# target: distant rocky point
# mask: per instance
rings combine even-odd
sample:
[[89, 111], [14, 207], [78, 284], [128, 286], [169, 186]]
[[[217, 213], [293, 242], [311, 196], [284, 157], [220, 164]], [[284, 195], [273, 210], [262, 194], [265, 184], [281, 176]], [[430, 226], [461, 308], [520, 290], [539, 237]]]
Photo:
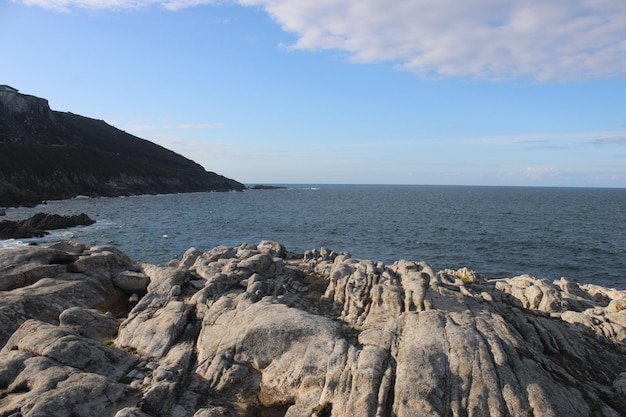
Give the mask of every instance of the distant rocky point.
[[16, 89], [3, 85], [0, 89], [0, 207], [24, 205], [35, 205], [45, 200], [71, 198], [78, 195], [95, 196], [114, 196], [140, 194], [244, 190], [245, 186], [239, 182], [205, 170], [202, 166], [174, 152], [148, 141], [126, 133], [102, 121], [73, 114], [51, 110], [46, 99], [18, 93]]
[[288, 188], [283, 186], [265, 185], [255, 185], [251, 187], [249, 187], [249, 189], [256, 190], [273, 190], [282, 189], [286, 189]]
[[165, 265], [137, 263], [113, 246], [86, 247], [76, 242], [63, 242], [49, 248], [33, 247], [0, 250], [0, 346], [0, 416], [228, 417], [273, 416], [322, 417], [507, 416], [626, 416], [626, 292], [592, 285], [581, 285], [562, 279], [551, 282], [526, 275], [487, 281], [469, 269], [436, 271], [427, 263], [401, 260], [391, 264], [351, 258], [349, 254], [321, 248], [294, 255], [278, 242], [264, 241], [257, 245], [219, 246], [204, 252], [193, 248]]

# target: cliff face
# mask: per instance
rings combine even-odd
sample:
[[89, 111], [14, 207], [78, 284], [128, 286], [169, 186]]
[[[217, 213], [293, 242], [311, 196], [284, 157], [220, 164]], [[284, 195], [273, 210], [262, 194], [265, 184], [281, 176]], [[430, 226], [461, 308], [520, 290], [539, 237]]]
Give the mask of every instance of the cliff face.
[[50, 109], [47, 100], [17, 93], [0, 91], [0, 206], [7, 206], [36, 204], [44, 200], [70, 198], [77, 195], [102, 196], [113, 196], [137, 194], [241, 190], [246, 187], [238, 182], [205, 170], [202, 166], [165, 148], [122, 131], [101, 121], [69, 113], [57, 112]]

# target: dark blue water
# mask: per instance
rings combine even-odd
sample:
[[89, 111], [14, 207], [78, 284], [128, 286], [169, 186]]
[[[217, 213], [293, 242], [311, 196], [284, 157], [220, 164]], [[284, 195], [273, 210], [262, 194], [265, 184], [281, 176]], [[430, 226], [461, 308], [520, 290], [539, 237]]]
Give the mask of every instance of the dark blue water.
[[[62, 232], [60, 237], [81, 241], [89, 245], [114, 244], [138, 261], [162, 263], [179, 256], [191, 246], [206, 250], [218, 245], [234, 246], [244, 242], [257, 243], [264, 239], [273, 239], [285, 244], [288, 250], [299, 252], [323, 246], [352, 253], [353, 257], [392, 262], [399, 259], [426, 261], [436, 269], [469, 267], [487, 278], [509, 277], [525, 273], [552, 280], [562, 277], [578, 281], [626, 289], [626, 189], [533, 188], [516, 187], [320, 185], [316, 186], [293, 186], [286, 190], [251, 190], [235, 193], [204, 193], [56, 201], [37, 208], [7, 210], [7, 218], [23, 218], [40, 211], [68, 214], [86, 213], [97, 221], [96, 225]], [[60, 238], [58, 232], [40, 243]], [[5, 246], [18, 242], [4, 242]]]

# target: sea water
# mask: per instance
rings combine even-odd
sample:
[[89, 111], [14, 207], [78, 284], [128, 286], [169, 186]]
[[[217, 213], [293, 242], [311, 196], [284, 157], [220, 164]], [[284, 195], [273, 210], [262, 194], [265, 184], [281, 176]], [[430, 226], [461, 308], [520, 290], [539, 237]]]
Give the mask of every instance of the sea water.
[[204, 251], [219, 245], [236, 246], [244, 242], [255, 243], [268, 239], [279, 241], [294, 253], [322, 247], [351, 253], [353, 257], [389, 263], [402, 259], [428, 262], [435, 269], [469, 267], [486, 279], [510, 277], [526, 273], [536, 277], [552, 280], [562, 277], [581, 282], [626, 289], [626, 189], [447, 186], [333, 185], [290, 185], [285, 189], [219, 193], [202, 193], [63, 200], [32, 208], [7, 209], [6, 219], [26, 218], [38, 212], [65, 214], [85, 213], [98, 222], [93, 225], [54, 232], [45, 238], [1, 242], [2, 246], [14, 246], [34, 242], [45, 244], [61, 239], [73, 239], [89, 245], [114, 244], [136, 260], [160, 264], [181, 256], [191, 246]]

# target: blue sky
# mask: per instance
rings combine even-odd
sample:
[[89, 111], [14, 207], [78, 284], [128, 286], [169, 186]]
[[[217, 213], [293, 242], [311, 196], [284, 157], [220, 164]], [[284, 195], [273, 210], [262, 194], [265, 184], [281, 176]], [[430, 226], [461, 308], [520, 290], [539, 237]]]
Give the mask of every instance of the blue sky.
[[245, 183], [366, 183], [573, 186], [626, 187], [626, 24], [626, 4], [621, 0], [575, 0], [548, 2], [541, 0], [397, 0], [179, 0], [0, 0], [0, 84], [9, 84], [26, 94], [47, 98], [52, 108], [104, 120], [119, 128], [172, 149], [214, 171]]

